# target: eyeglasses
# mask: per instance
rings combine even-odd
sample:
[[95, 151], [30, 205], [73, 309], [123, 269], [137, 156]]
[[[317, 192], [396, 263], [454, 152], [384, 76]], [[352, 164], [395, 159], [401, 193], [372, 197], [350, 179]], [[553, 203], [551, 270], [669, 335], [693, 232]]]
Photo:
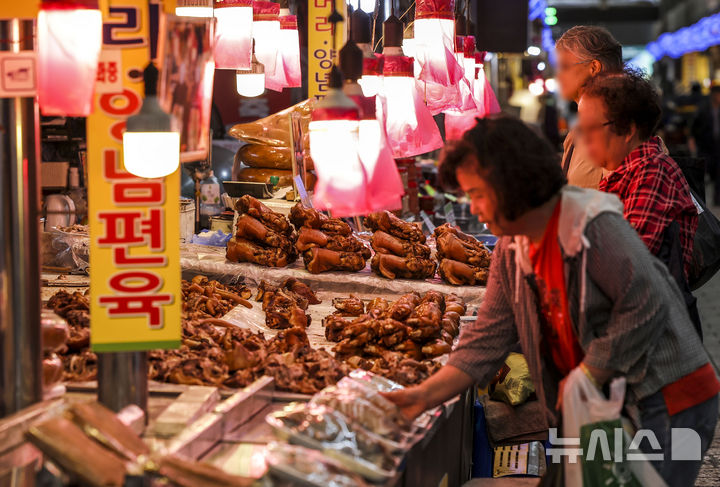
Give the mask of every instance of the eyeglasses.
[[578, 65], [591, 63], [594, 60], [589, 60], [585, 61], [582, 61], [573, 63], [559, 64], [557, 66], [557, 71], [560, 72], [567, 71], [574, 66]]
[[600, 123], [592, 125], [585, 126], [578, 124], [575, 129], [576, 132], [579, 137], [587, 138], [599, 130], [607, 126], [614, 124], [615, 122], [611, 120], [604, 123]]

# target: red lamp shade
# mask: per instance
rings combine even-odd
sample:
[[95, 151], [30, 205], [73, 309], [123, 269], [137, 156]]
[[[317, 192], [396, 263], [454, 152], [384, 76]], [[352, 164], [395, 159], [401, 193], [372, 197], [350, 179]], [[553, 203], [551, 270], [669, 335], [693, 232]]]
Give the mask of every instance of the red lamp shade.
[[444, 144], [436, 124], [422, 97], [416, 90], [413, 75], [413, 58], [403, 56], [385, 55], [383, 66], [383, 90], [378, 107], [380, 113], [379, 118], [383, 124], [394, 158], [409, 157], [428, 152], [439, 148]]
[[454, 56], [454, 35], [455, 31], [454, 8], [454, 0], [416, 0], [414, 28], [414, 46], [415, 56], [420, 66], [420, 72], [418, 78], [423, 81], [438, 84], [446, 87], [454, 85], [463, 77], [463, 67]]
[[260, 0], [254, 0], [253, 5], [253, 19], [252, 35], [255, 42], [255, 53], [258, 60], [264, 65], [265, 73], [265, 87], [275, 91], [281, 91], [284, 86], [284, 71], [281, 63], [277, 63], [281, 58], [279, 52], [280, 25], [279, 16], [280, 7], [278, 3]]
[[295, 15], [280, 16], [280, 57], [282, 61], [285, 87], [301, 87], [301, 73], [300, 56], [299, 37], [297, 19]]
[[369, 97], [379, 94], [382, 89], [382, 81], [383, 59], [382, 55], [374, 54], [363, 58], [363, 74], [358, 82], [362, 88], [364, 96]]
[[317, 103], [313, 111], [309, 125], [309, 136], [310, 152], [318, 178], [314, 192], [314, 203], [316, 208], [331, 211], [333, 216], [342, 217], [366, 214], [370, 212], [366, 190], [367, 178], [358, 155], [359, 143], [359, 111], [355, 103], [338, 88], [330, 88], [327, 96]]
[[39, 11], [37, 24], [38, 56], [38, 93], [40, 109], [44, 115], [77, 116], [87, 116], [92, 112], [94, 88], [99, 57], [102, 45], [102, 16], [96, 0], [44, 0]]
[[214, 0], [214, 15], [216, 19], [214, 56], [216, 68], [221, 69], [249, 70], [251, 66], [253, 13], [252, 0]]

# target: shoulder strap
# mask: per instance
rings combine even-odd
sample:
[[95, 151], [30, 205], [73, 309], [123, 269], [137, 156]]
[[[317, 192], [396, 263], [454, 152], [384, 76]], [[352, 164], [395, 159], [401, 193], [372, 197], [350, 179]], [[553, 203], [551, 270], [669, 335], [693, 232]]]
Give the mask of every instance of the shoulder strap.
[[562, 168], [564, 176], [567, 178], [570, 163], [574, 152], [574, 147], [575, 149], [574, 143], [572, 143], [569, 148], [565, 156], [565, 158], [563, 162], [563, 168]]

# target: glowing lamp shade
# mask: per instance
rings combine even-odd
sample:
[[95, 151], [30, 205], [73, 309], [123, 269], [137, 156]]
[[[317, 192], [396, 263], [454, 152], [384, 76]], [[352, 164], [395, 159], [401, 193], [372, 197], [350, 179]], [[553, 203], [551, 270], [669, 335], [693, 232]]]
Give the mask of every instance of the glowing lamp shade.
[[213, 0], [177, 0], [175, 9], [175, 13], [177, 16], [211, 18], [213, 17]]
[[339, 217], [365, 214], [370, 212], [366, 190], [367, 178], [358, 156], [359, 142], [359, 112], [357, 106], [337, 88], [331, 88], [327, 96], [317, 104], [313, 111], [309, 125], [309, 138], [310, 152], [318, 178], [315, 188], [314, 203], [318, 209], [330, 210], [334, 216]]
[[371, 97], [379, 94], [382, 88], [382, 81], [383, 57], [380, 55], [373, 54], [369, 57], [363, 57], [363, 74], [358, 82], [362, 89], [364, 97]]
[[253, 53], [252, 58], [251, 69], [245, 71], [241, 70], [236, 72], [236, 88], [239, 95], [247, 97], [255, 97], [261, 95], [265, 90], [265, 85], [266, 79], [263, 64], [258, 61], [256, 56]]
[[475, 79], [475, 67], [476, 63], [475, 56], [475, 36], [465, 36], [463, 40], [463, 62], [465, 77], [471, 84]]
[[413, 58], [402, 56], [393, 56], [385, 55], [383, 66], [383, 89], [378, 102], [379, 117], [384, 128], [394, 158], [410, 157], [440, 148], [443, 144], [439, 131], [430, 111], [426, 106], [422, 97], [415, 88], [415, 81], [413, 77]]
[[238, 71], [236, 75], [236, 88], [239, 95], [246, 97], [253, 97], [260, 96], [265, 90], [265, 76], [264, 72], [258, 73]]
[[420, 67], [418, 78], [423, 81], [438, 84], [446, 87], [454, 85], [462, 78], [464, 73], [463, 66], [454, 55], [454, 35], [455, 31], [454, 8], [454, 0], [417, 0], [414, 25], [415, 51], [415, 56]]
[[140, 177], [151, 178], [163, 177], [172, 173], [178, 168], [180, 159], [180, 134], [172, 129], [172, 117], [159, 106], [157, 95], [158, 70], [151, 62], [145, 69], [143, 73], [145, 98], [139, 112], [127, 119], [125, 132], [123, 136], [123, 158], [125, 169], [132, 174]]
[[43, 1], [37, 19], [38, 94], [40, 109], [44, 115], [75, 116], [86, 116], [92, 113], [94, 88], [98, 62], [102, 44], [102, 15], [97, 5], [97, 1], [85, 0]]
[[216, 69], [249, 70], [251, 65], [252, 47], [252, 31], [253, 19], [252, 0], [215, 0], [214, 15], [216, 19], [214, 56]]
[[386, 138], [383, 128], [376, 115], [376, 97], [363, 97], [358, 85], [345, 83], [344, 91], [358, 106], [360, 111], [358, 155], [368, 180], [367, 189], [368, 199], [371, 211], [390, 210], [401, 208], [401, 199], [404, 194], [405, 190]]
[[254, 0], [253, 5], [253, 24], [252, 33], [255, 44], [255, 53], [259, 61], [264, 65], [265, 73], [265, 87], [275, 91], [281, 91], [285, 85], [282, 61], [278, 67], [278, 59], [281, 59], [279, 49], [280, 27], [279, 14], [280, 8], [278, 3], [259, 0]]
[[280, 16], [280, 58], [277, 62], [282, 62], [284, 82], [284, 87], [301, 87], [301, 73], [300, 54], [299, 37], [297, 21], [297, 17], [293, 15]]
[[139, 177], [150, 178], [164, 177], [176, 171], [179, 165], [180, 151], [180, 134], [176, 132], [124, 132], [123, 137], [124, 166], [127, 171]]

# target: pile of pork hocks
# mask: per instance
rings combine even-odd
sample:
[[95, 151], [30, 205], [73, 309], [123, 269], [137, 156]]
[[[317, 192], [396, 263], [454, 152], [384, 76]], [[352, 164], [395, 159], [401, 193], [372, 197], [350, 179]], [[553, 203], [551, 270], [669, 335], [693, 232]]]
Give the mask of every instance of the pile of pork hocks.
[[306, 314], [309, 305], [321, 303], [313, 291], [306, 285], [293, 278], [288, 278], [278, 287], [261, 280], [256, 298], [257, 302], [262, 302], [262, 309], [266, 314], [266, 324], [270, 329], [300, 328], [304, 329], [311, 324], [311, 317]]
[[291, 210], [290, 221], [298, 231], [298, 237], [296, 243], [296, 248], [302, 255], [306, 269], [313, 274], [334, 270], [351, 271], [356, 272], [365, 268], [366, 262], [370, 257], [370, 250], [358, 239], [352, 234], [352, 230], [348, 224], [339, 219], [328, 217], [311, 208], [307, 208], [298, 202]]
[[436, 269], [436, 263], [431, 258], [431, 251], [429, 246], [425, 245], [425, 238], [421, 226], [407, 222], [386, 211], [369, 214], [365, 220], [365, 225], [374, 232], [371, 241], [371, 245], [376, 252], [371, 261], [371, 267], [375, 273], [390, 279], [400, 278], [413, 279], [423, 279], [433, 277]]
[[297, 257], [295, 246], [296, 234], [287, 219], [281, 214], [273, 211], [258, 200], [248, 195], [243, 195], [235, 205], [239, 215], [236, 226], [235, 236], [228, 242], [226, 255], [227, 259], [237, 262], [250, 262], [261, 265], [273, 267], [283, 267], [295, 261]]
[[439, 365], [430, 359], [450, 352], [454, 338], [459, 334], [460, 317], [465, 313], [466, 307], [463, 301], [455, 295], [429, 291], [423, 297], [416, 293], [407, 293], [394, 302], [376, 297], [365, 306], [363, 301], [353, 296], [335, 299], [333, 303], [337, 311], [323, 320], [327, 340], [338, 343], [333, 349], [337, 358], [344, 358], [351, 366], [364, 368], [407, 385], [417, 383], [432, 374]]
[[448, 224], [444, 224], [434, 230], [437, 249], [437, 259], [439, 263], [439, 273], [444, 281], [453, 285], [486, 285], [488, 277], [491, 255], [488, 249], [480, 242], [473, 237]]

